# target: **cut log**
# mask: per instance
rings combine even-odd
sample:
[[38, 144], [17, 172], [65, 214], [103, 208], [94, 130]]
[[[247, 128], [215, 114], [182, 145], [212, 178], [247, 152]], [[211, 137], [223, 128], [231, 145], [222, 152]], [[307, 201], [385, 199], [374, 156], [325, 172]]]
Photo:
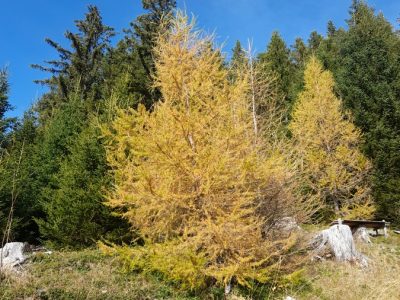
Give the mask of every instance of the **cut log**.
[[329, 228], [322, 231], [315, 236], [311, 242], [313, 249], [313, 257], [320, 258], [324, 256], [323, 253], [330, 252], [334, 256], [337, 261], [350, 262], [358, 262], [363, 266], [367, 266], [368, 264], [367, 258], [356, 250], [355, 244], [351, 230], [349, 226], [340, 224], [340, 221], [338, 225], [334, 225]]

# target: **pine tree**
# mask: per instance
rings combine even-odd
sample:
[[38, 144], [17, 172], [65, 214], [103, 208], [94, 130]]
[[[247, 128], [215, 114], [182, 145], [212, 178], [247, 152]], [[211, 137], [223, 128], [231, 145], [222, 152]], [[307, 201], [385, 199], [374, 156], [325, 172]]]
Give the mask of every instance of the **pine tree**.
[[342, 39], [346, 34], [343, 28], [336, 29], [332, 21], [329, 21], [327, 25], [327, 37], [322, 40], [315, 54], [318, 58], [323, 64], [325, 68], [331, 71], [335, 75], [336, 75], [340, 66], [340, 50], [342, 43]]
[[[52, 191], [50, 199], [42, 204], [46, 218], [37, 220], [39, 225], [42, 237], [47, 239], [54, 245], [78, 248], [91, 245], [102, 237], [106, 236], [110, 239], [121, 241], [126, 234], [121, 229], [128, 233], [127, 227], [117, 218], [112, 216], [110, 209], [102, 204], [104, 189], [110, 185], [110, 179], [107, 175], [108, 169], [105, 158], [105, 151], [101, 141], [97, 127], [93, 125], [87, 127], [75, 137], [75, 142], [68, 149], [70, 153], [61, 163], [59, 171], [56, 175], [57, 188]], [[111, 232], [118, 228], [118, 237]]]
[[7, 143], [6, 138], [6, 132], [10, 127], [15, 119], [5, 117], [5, 113], [12, 108], [8, 100], [9, 85], [8, 82], [7, 69], [0, 69], [0, 156], [2, 151], [6, 146]]
[[152, 76], [154, 72], [153, 49], [155, 41], [162, 30], [166, 30], [173, 11], [176, 6], [176, 0], [142, 0], [143, 8], [149, 12], [145, 14], [138, 16], [136, 20], [130, 24], [130, 28], [125, 31], [125, 38], [119, 42], [117, 48], [113, 51], [110, 63], [109, 77], [112, 82], [111, 85], [114, 92], [122, 96], [129, 97], [134, 106], [142, 102], [148, 109], [159, 99], [160, 95], [158, 90], [154, 89]]
[[328, 38], [334, 36], [337, 30], [333, 22], [334, 21], [329, 20], [331, 21], [328, 21], [327, 28], [327, 34]]
[[364, 133], [366, 142], [363, 148], [365, 154], [373, 161], [375, 169], [374, 196], [378, 204], [379, 218], [388, 219], [395, 222], [400, 222], [400, 118], [399, 112], [400, 108], [400, 97], [399, 78], [400, 70], [399, 57], [400, 41], [396, 32], [382, 14], [375, 14], [372, 8], [368, 7], [363, 1], [353, 1], [348, 22], [349, 30], [340, 40], [340, 56], [339, 67], [336, 73], [339, 93], [343, 99], [346, 107], [353, 112], [355, 123]]
[[292, 78], [292, 65], [290, 59], [290, 51], [287, 47], [284, 41], [281, 37], [278, 32], [274, 32], [269, 43], [267, 47], [267, 52], [259, 54], [259, 61], [264, 67], [267, 73], [272, 71], [277, 78], [278, 84], [278, 88], [284, 101], [283, 106], [290, 109], [293, 100], [290, 96], [290, 89]]
[[323, 40], [323, 38], [318, 32], [314, 31], [313, 32], [312, 31], [308, 40], [308, 46], [311, 53], [315, 54], [318, 49], [320, 45]]
[[289, 92], [291, 99], [296, 99], [298, 94], [303, 88], [304, 84], [304, 80], [303, 76], [306, 63], [309, 59], [310, 53], [309, 49], [301, 38], [296, 38], [295, 43], [292, 47], [290, 54], [291, 59], [293, 66], [293, 75], [291, 87]]
[[[37, 184], [37, 171], [39, 167], [37, 164], [37, 149], [35, 144], [35, 140], [37, 135], [37, 126], [36, 117], [32, 110], [28, 110], [22, 119], [17, 121], [14, 126], [13, 131], [9, 133], [9, 144], [7, 148], [7, 154], [0, 165], [0, 207], [3, 206], [3, 216], [2, 221], [6, 221], [11, 209], [13, 222], [11, 227], [10, 240], [22, 240], [31, 243], [38, 243], [38, 229], [33, 219], [35, 217], [39, 217], [41, 213], [40, 207], [36, 197], [40, 192], [39, 186]], [[0, 227], [1, 232], [0, 239], [4, 229]]]
[[[60, 187], [60, 182], [58, 176], [63, 163], [71, 153], [70, 149], [85, 126], [88, 117], [84, 103], [79, 98], [71, 99], [66, 103], [62, 103], [50, 120], [46, 120], [45, 126], [39, 123], [37, 134], [34, 144], [36, 154], [31, 160], [34, 167], [34, 175], [27, 180], [38, 189], [35, 194], [35, 201], [40, 208], [40, 213], [35, 216], [35, 220], [36, 224], [42, 224], [46, 223], [50, 212], [45, 207], [49, 207], [54, 200], [54, 196]], [[43, 236], [44, 231], [40, 228], [40, 235]], [[32, 195], [25, 195], [28, 197]]]
[[235, 46], [232, 50], [232, 58], [230, 63], [230, 67], [234, 69], [237, 69], [244, 66], [247, 62], [246, 53], [242, 47], [241, 43], [237, 40], [235, 44]]
[[[20, 195], [26, 190], [33, 191], [30, 179], [32, 168], [32, 163], [28, 158], [32, 150], [31, 143], [34, 136], [34, 125], [30, 113], [26, 113], [22, 121], [18, 123], [16, 118], [8, 118], [4, 115], [11, 107], [8, 101], [8, 88], [7, 71], [4, 69], [0, 71], [0, 241], [5, 241], [4, 236], [10, 239], [22, 237], [27, 241], [34, 241], [34, 225], [31, 218], [35, 210], [35, 206], [32, 202], [31, 195], [36, 194], [31, 192], [29, 200]], [[7, 224], [9, 220], [11, 223]]]
[[[99, 100], [101, 87], [104, 79], [103, 77], [102, 64], [106, 52], [110, 47], [110, 38], [115, 34], [112, 28], [103, 24], [99, 10], [94, 6], [89, 6], [84, 20], [80, 20], [74, 21], [78, 31], [75, 33], [67, 31], [64, 36], [71, 42], [71, 49], [68, 49], [63, 47], [58, 43], [48, 38], [45, 41], [59, 53], [59, 60], [46, 61], [48, 66], [32, 65], [32, 67], [52, 74], [51, 79], [38, 80], [35, 82], [49, 85], [55, 93], [65, 101], [74, 93], [79, 92], [80, 96], [87, 101], [90, 100]], [[50, 100], [57, 101], [57, 96], [52, 98], [43, 98], [43, 100]], [[44, 103], [43, 106], [50, 105], [54, 105]]]
[[291, 122], [289, 126], [292, 133], [296, 148], [303, 161], [303, 169], [308, 179], [308, 184], [311, 190], [320, 197], [332, 212], [339, 213], [354, 217], [369, 217], [373, 211], [371, 203], [370, 189], [368, 179], [371, 168], [370, 163], [359, 150], [361, 139], [360, 131], [349, 121], [350, 116], [343, 114], [341, 101], [336, 97], [333, 91], [334, 82], [331, 73], [327, 71], [323, 71], [321, 63], [313, 56], [305, 68], [305, 89], [300, 94], [294, 108]]
[[52, 73], [53, 78], [41, 82], [49, 85], [51, 89], [39, 102], [37, 108], [39, 112], [39, 133], [35, 141], [37, 152], [35, 163], [35, 176], [28, 180], [37, 187], [36, 202], [40, 204], [41, 213], [34, 215], [42, 239], [55, 245], [76, 248], [91, 245], [102, 236], [109, 234], [116, 228], [127, 228], [112, 215], [110, 210], [103, 206], [102, 188], [110, 182], [106, 167], [104, 146], [96, 136], [100, 132], [92, 127], [92, 120], [105, 114], [108, 108], [105, 98], [110, 96], [107, 92], [107, 81], [108, 77], [106, 60], [110, 55], [110, 39], [114, 34], [112, 28], [104, 25], [98, 9], [90, 5], [84, 19], [75, 22], [78, 30], [74, 33], [67, 31], [66, 36], [71, 43], [71, 49], [67, 49], [49, 39], [46, 41], [59, 52], [60, 59], [48, 62], [50, 67], [35, 66], [38, 68]]
[[308, 60], [309, 52], [304, 42], [301, 38], [296, 38], [295, 43], [292, 47], [291, 56], [294, 65], [298, 68], [303, 68]]
[[[178, 14], [177, 19], [173, 21], [172, 30], [160, 36], [156, 49], [156, 83], [162, 93], [162, 99], [150, 113], [142, 105], [136, 110], [121, 112], [108, 133], [110, 142], [107, 153], [108, 160], [113, 169], [115, 188], [108, 198], [108, 204], [124, 210], [123, 214], [140, 233], [145, 241], [145, 248], [132, 249], [129, 265], [147, 270], [157, 270], [169, 278], [183, 282], [193, 288], [199, 286], [208, 278], [214, 278], [218, 282], [228, 286], [233, 278], [240, 284], [246, 284], [251, 280], [266, 281], [278, 257], [283, 258], [282, 247], [275, 248], [267, 236], [265, 221], [272, 222], [279, 213], [275, 208], [288, 203], [281, 184], [287, 180], [285, 160], [278, 150], [265, 154], [255, 135], [249, 101], [248, 76], [238, 77], [233, 84], [229, 80], [228, 71], [222, 67], [219, 53], [213, 50], [208, 39], [199, 39], [200, 33], [193, 31], [193, 24], [187, 25], [187, 18]], [[270, 253], [280, 253], [277, 257]], [[262, 214], [261, 207], [267, 215]]]
[[150, 13], [139, 16], [135, 22], [131, 24], [133, 31], [129, 32], [136, 38], [131, 42], [136, 44], [139, 56], [142, 63], [142, 66], [145, 70], [148, 76], [150, 76], [154, 68], [154, 63], [152, 59], [152, 53], [157, 36], [162, 29], [162, 25], [171, 17], [171, 13], [174, 8], [176, 8], [176, 0], [142, 0], [142, 4], [144, 9], [149, 11]]

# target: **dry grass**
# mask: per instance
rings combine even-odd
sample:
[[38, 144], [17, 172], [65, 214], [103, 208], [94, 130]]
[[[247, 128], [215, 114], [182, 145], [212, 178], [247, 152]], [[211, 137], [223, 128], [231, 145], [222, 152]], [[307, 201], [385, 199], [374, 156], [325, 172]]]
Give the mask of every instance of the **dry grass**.
[[180, 290], [179, 286], [167, 285], [155, 276], [151, 277], [140, 274], [127, 274], [120, 271], [120, 265], [114, 259], [102, 256], [98, 250], [87, 250], [76, 252], [55, 252], [51, 255], [39, 254], [31, 262], [24, 266], [24, 270], [20, 273], [15, 275], [8, 274], [0, 283], [0, 299], [27, 299], [31, 300], [42, 299], [118, 299], [211, 299], [206, 295], [192, 295]]
[[[7, 274], [0, 283], [0, 299], [27, 299], [31, 300], [42, 299], [160, 299], [223, 299], [222, 291], [217, 289], [211, 289], [197, 293], [191, 293], [181, 290], [179, 285], [167, 284], [159, 277], [155, 275], [149, 276], [138, 273], [125, 273], [121, 272], [120, 264], [113, 258], [103, 256], [98, 250], [85, 250], [77, 252], [55, 252], [51, 255], [40, 254], [31, 259], [22, 272], [16, 275]], [[304, 277], [294, 285], [285, 287], [279, 291], [268, 285], [256, 285], [253, 290], [247, 290], [235, 288], [230, 298], [235, 300], [282, 299], [284, 295], [290, 295], [298, 300], [335, 300], [339, 299], [354, 300], [371, 300], [378, 299], [383, 300], [400, 299], [400, 236], [392, 233], [388, 239], [381, 237], [372, 239], [373, 245], [358, 245], [359, 249], [370, 258], [370, 266], [366, 270], [354, 265], [340, 264], [329, 261], [312, 263], [306, 267]]]
[[369, 267], [365, 269], [355, 265], [344, 264], [340, 264], [330, 261], [310, 265], [307, 270], [308, 275], [311, 281], [311, 288], [307, 291], [297, 291], [296, 299], [312, 300], [316, 299], [331, 300], [341, 299], [352, 300], [372, 300], [376, 299], [385, 300], [396, 300], [400, 299], [400, 236], [392, 233], [386, 240], [384, 237], [372, 238], [372, 245], [358, 245], [358, 249], [370, 258]]

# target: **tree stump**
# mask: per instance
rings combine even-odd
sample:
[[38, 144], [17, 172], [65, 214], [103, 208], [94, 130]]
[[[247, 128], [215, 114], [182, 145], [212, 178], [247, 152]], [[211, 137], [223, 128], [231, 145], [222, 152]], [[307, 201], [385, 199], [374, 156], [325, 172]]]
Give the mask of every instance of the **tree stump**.
[[340, 221], [338, 225], [334, 225], [327, 229], [323, 230], [319, 233], [312, 239], [311, 244], [313, 249], [313, 258], [320, 258], [324, 256], [323, 254], [328, 251], [334, 256], [337, 261], [348, 262], [357, 262], [366, 267], [368, 264], [367, 258], [356, 250], [356, 249], [352, 233], [350, 227], [346, 225], [342, 225]]
[[10, 269], [20, 265], [20, 264], [24, 263], [27, 257], [25, 254], [26, 252], [26, 248], [27, 244], [19, 242], [12, 242], [14, 243], [9, 243], [5, 244], [3, 248], [0, 248], [0, 269], [4, 268], [5, 269]]

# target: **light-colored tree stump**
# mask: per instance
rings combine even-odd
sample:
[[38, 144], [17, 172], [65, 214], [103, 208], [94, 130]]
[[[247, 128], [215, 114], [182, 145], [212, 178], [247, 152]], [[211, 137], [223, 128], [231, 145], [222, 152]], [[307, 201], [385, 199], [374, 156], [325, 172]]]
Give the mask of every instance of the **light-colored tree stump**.
[[333, 255], [337, 261], [350, 262], [358, 262], [363, 266], [367, 266], [368, 264], [367, 258], [356, 250], [356, 249], [353, 237], [350, 227], [346, 225], [342, 225], [340, 221], [338, 225], [334, 225], [327, 229], [323, 230], [314, 237], [311, 243], [312, 247], [314, 248], [313, 253], [313, 258], [321, 258], [325, 252], [329, 251]]
[[0, 269], [11, 269], [24, 263], [27, 257], [25, 254], [26, 245], [25, 243], [17, 242], [12, 242], [14, 243], [9, 243], [5, 244], [3, 248], [0, 248]]

